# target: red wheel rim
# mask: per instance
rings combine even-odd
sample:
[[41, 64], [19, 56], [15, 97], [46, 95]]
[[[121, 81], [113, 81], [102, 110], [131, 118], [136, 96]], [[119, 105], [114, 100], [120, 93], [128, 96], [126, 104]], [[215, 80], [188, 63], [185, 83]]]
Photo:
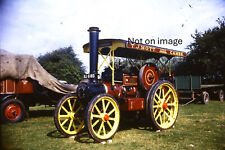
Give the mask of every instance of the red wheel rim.
[[21, 114], [21, 109], [19, 105], [17, 104], [11, 104], [7, 106], [5, 110], [5, 117], [9, 120], [16, 120]]

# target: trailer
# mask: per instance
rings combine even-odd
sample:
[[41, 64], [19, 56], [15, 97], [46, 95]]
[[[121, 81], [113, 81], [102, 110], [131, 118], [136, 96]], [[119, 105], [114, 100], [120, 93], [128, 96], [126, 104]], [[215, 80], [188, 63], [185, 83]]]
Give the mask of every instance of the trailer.
[[175, 76], [175, 86], [178, 93], [179, 100], [191, 100], [187, 102], [187, 104], [195, 101], [196, 102], [200, 101], [201, 102], [204, 104], [208, 104], [210, 100], [210, 97], [214, 99], [216, 99], [222, 102], [224, 101], [224, 84], [202, 84], [201, 76], [194, 76], [191, 75], [187, 76]]
[[[133, 43], [125, 40], [117, 39], [98, 39], [100, 30], [96, 27], [89, 27], [89, 42], [83, 46], [84, 52], [91, 54], [90, 55], [90, 73], [84, 76], [88, 79], [79, 83], [76, 94], [70, 94], [63, 97], [58, 103], [55, 110], [54, 119], [55, 125], [59, 132], [66, 136], [70, 136], [78, 134], [85, 127], [86, 127], [91, 137], [98, 142], [106, 141], [115, 135], [119, 125], [121, 115], [121, 112], [125, 112], [129, 113], [136, 112], [142, 112], [148, 121], [150, 126], [155, 130], [165, 130], [173, 127], [176, 121], [178, 114], [178, 100], [176, 91], [173, 85], [169, 80], [171, 76], [171, 72], [170, 65], [165, 64], [170, 63], [170, 59], [174, 57], [186, 57], [186, 53], [159, 47], [137, 43]], [[126, 58], [130, 64], [129, 73], [116, 67], [116, 66], [120, 65], [115, 63], [115, 57], [119, 57]], [[159, 63], [162, 68], [158, 68], [154, 63], [143, 63], [139, 66], [136, 66], [133, 60], [140, 60], [141, 62], [153, 58]], [[100, 79], [99, 71], [103, 64], [107, 65], [110, 70], [107, 72], [103, 72]], [[163, 80], [160, 78], [161, 70], [167, 71], [167, 80]], [[160, 60], [161, 56], [167, 59], [165, 62]], [[102, 62], [98, 61], [98, 55], [102, 58]]]
[[69, 93], [76, 93], [76, 86], [68, 85], [62, 83], [46, 71], [38, 62], [33, 56], [29, 55], [18, 55], [10, 53], [4, 50], [0, 49], [0, 107], [1, 105], [0, 112], [1, 122], [12, 123], [18, 122], [23, 120], [29, 110], [29, 106], [33, 106], [37, 104], [51, 105], [55, 105], [62, 96]]
[[21, 121], [27, 116], [28, 116], [29, 108], [31, 106], [35, 106], [36, 104], [43, 105], [47, 105], [51, 106], [56, 104], [58, 99], [62, 97], [64, 95], [57, 93], [53, 92], [50, 90], [46, 88], [39, 85], [36, 81], [29, 79], [23, 79], [19, 80], [11, 79], [3, 79], [5, 80], [0, 80], [0, 100], [1, 110], [0, 108], [1, 114], [1, 122], [8, 123], [15, 123]]

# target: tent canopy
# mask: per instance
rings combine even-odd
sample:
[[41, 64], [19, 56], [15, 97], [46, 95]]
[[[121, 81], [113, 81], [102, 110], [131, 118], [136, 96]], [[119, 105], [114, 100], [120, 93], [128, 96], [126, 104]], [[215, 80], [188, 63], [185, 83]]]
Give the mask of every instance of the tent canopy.
[[0, 49], [0, 80], [3, 80], [8, 78], [17, 79], [23, 79], [30, 78], [37, 81], [40, 85], [45, 87], [55, 92], [63, 94], [75, 93], [76, 91], [77, 86], [75, 85], [64, 84], [60, 82], [54, 77], [45, 70], [32, 55], [16, 55], [8, 52], [4, 50]]
[[[164, 56], [170, 59], [171, 58], [177, 56], [182, 57], [186, 57], [186, 53], [181, 51], [173, 50], [165, 48], [158, 47], [151, 45], [142, 44], [132, 43], [125, 40], [117, 39], [102, 39], [98, 41], [98, 45], [99, 49], [98, 49], [103, 55], [107, 55], [110, 51], [112, 48], [114, 51], [114, 55], [117, 57], [122, 57], [135, 59], [144, 60], [152, 58], [156, 58], [157, 59]], [[88, 53], [89, 51], [89, 43], [88, 43], [83, 46], [84, 50], [84, 52]]]

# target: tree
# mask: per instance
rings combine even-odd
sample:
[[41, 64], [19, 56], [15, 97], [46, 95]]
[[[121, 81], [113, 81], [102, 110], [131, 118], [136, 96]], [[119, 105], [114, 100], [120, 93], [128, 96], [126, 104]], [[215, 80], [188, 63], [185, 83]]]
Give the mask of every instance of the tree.
[[77, 56], [74, 52], [73, 48], [71, 46], [69, 47], [61, 48], [45, 54], [46, 55], [40, 55], [37, 59], [42, 66], [51, 74], [55, 77], [60, 80], [64, 80], [68, 82], [69, 83], [75, 84], [79, 83], [79, 81], [83, 79], [83, 76], [85, 72], [85, 69], [82, 63], [77, 57]]
[[186, 74], [192, 74], [206, 76], [213, 82], [219, 82], [224, 81], [225, 77], [225, 25], [225, 17], [222, 18], [217, 20], [219, 26], [209, 29], [203, 33], [196, 30], [193, 36], [192, 34], [193, 39], [194, 37], [194, 42], [190, 44], [187, 48], [191, 50], [187, 57], [185, 61], [179, 65], [178, 65], [177, 69], [180, 70], [177, 72], [182, 72]]

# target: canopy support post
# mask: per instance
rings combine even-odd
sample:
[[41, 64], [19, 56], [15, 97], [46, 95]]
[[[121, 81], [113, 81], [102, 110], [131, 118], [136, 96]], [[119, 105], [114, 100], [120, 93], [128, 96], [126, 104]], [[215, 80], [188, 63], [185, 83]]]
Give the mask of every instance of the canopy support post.
[[[103, 60], [98, 67], [98, 72], [102, 66], [103, 66], [103, 65], [105, 61], [107, 65], [108, 65], [112, 72], [112, 85], [115, 85], [114, 73], [115, 69], [115, 64], [114, 66], [115, 62], [114, 49], [112, 48], [109, 52], [106, 57], [103, 56], [100, 49], [99, 51], [98, 51], [100, 55], [103, 59]], [[109, 56], [109, 61], [107, 60], [108, 58]]]

